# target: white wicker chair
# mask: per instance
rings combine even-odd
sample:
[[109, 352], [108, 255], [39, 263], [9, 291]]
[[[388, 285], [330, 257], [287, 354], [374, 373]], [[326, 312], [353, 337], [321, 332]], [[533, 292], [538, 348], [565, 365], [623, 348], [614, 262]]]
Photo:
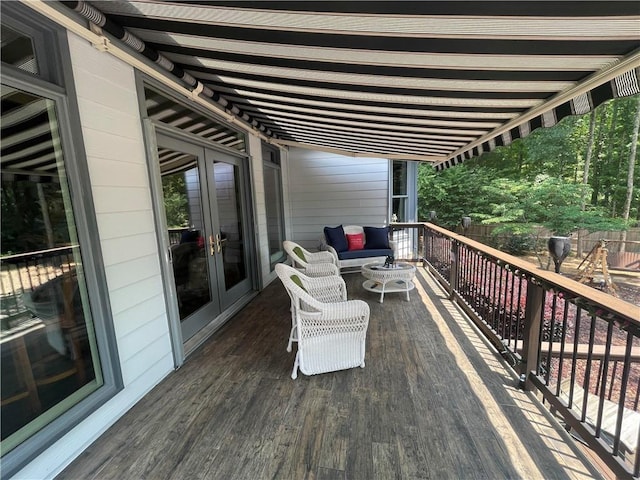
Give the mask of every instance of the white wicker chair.
[[305, 376], [339, 370], [365, 366], [365, 342], [369, 319], [369, 307], [366, 302], [359, 300], [351, 300], [335, 302], [323, 302], [315, 298], [307, 291], [299, 272], [283, 264], [277, 264], [276, 271], [292, 301], [292, 310], [295, 317], [298, 343], [298, 348], [291, 377], [296, 380], [298, 368]]
[[330, 253], [326, 251], [314, 252], [310, 252], [294, 242], [285, 240], [283, 243], [283, 247], [291, 260], [293, 266], [297, 268], [310, 277], [319, 277], [333, 275], [339, 275], [339, 269], [336, 263], [335, 257]]
[[[333, 303], [347, 300], [347, 292], [345, 282], [341, 276], [332, 275], [323, 277], [309, 277], [298, 270], [283, 264], [279, 269], [295, 282], [299, 282], [302, 287], [315, 299], [327, 303]], [[292, 352], [292, 343], [297, 341], [296, 312], [295, 313], [296, 303], [287, 288], [287, 292], [290, 296], [291, 302], [292, 326], [287, 347], [288, 352]]]

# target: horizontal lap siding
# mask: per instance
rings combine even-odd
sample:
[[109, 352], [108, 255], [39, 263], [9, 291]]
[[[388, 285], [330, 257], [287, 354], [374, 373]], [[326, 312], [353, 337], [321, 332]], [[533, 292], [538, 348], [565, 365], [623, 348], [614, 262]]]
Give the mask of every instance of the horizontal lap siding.
[[125, 388], [21, 471], [17, 476], [27, 478], [43, 478], [55, 475], [173, 369], [173, 360], [159, 259], [146, 159], [133, 69], [106, 53], [100, 52], [81, 39], [69, 33], [74, 77], [97, 222], [103, 257], [119, 357]]
[[292, 148], [289, 152], [289, 160], [287, 169], [292, 231], [291, 239], [310, 249], [316, 249], [324, 226], [347, 225], [351, 224], [362, 225], [381, 226], [388, 223], [389, 160], [366, 158], [354, 158], [323, 152]]
[[[146, 158], [133, 69], [111, 56], [98, 51], [85, 42], [72, 37], [71, 46], [75, 80], [83, 130], [83, 135], [96, 211], [96, 215], [106, 271], [114, 323], [124, 378], [128, 378], [127, 367], [139, 371], [140, 365], [130, 366], [126, 362], [148, 348], [149, 363], [165, 363], [168, 373], [173, 365], [166, 314], [157, 315], [159, 303], [164, 311], [164, 298]], [[152, 329], [167, 341], [158, 343], [154, 341], [133, 343], [125, 341], [130, 331], [140, 328]], [[131, 315], [129, 310], [144, 304], [156, 315]], [[125, 266], [139, 259], [146, 268], [131, 269]], [[124, 263], [124, 268], [117, 269], [111, 268]], [[130, 378], [127, 383], [136, 382], [137, 378]]]

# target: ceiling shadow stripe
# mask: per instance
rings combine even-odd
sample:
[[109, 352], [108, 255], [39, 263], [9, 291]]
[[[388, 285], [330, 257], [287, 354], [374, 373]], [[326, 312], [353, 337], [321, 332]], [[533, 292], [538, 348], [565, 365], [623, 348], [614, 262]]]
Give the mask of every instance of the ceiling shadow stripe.
[[494, 70], [470, 70], [400, 67], [392, 66], [370, 65], [359, 63], [356, 58], [353, 63], [330, 62], [283, 58], [275, 56], [268, 57], [255, 55], [221, 52], [193, 47], [187, 47], [162, 43], [146, 42], [146, 44], [164, 53], [173, 53], [224, 61], [230, 61], [245, 64], [329, 72], [407, 77], [405, 78], [432, 78], [478, 80], [517, 81], [577, 81], [592, 73], [592, 70], [572, 71], [526, 71], [510, 70], [506, 71]]
[[[358, 141], [363, 143], [374, 142], [382, 136], [377, 137], [360, 133], [344, 134], [341, 132], [335, 132], [324, 129], [320, 129], [305, 125], [301, 125], [293, 127], [289, 127], [288, 136], [294, 136], [301, 132], [305, 132], [311, 135], [316, 135], [324, 137], [334, 137], [341, 140], [348, 141]], [[377, 143], [383, 143], [388, 145], [391, 150], [398, 144], [409, 146], [413, 148], [430, 148], [434, 150], [444, 151], [450, 153], [454, 152], [465, 144], [446, 146], [436, 142], [432, 143], [428, 140], [418, 141], [412, 140], [405, 137], [393, 137], [393, 144], [385, 140], [381, 140]], [[275, 123], [265, 120], [266, 124], [275, 125]]]
[[565, 1], [521, 1], [503, 2], [471, 1], [366, 1], [337, 2], [331, 1], [274, 1], [254, 3], [250, 7], [246, 1], [212, 1], [196, 0], [189, 3], [201, 5], [253, 9], [310, 12], [334, 12], [358, 14], [440, 15], [491, 16], [527, 16], [578, 17], [624, 15], [637, 15], [640, 9], [637, 2], [629, 1], [591, 1], [587, 2]]
[[[301, 87], [339, 90], [381, 94], [428, 97], [448, 97], [478, 99], [528, 99], [543, 100], [557, 94], [553, 91], [547, 91], [543, 92], [537, 91], [501, 92], [489, 91], [476, 92], [456, 90], [447, 90], [381, 86], [320, 81], [316, 81], [283, 77], [258, 75], [242, 72], [231, 72], [205, 67], [177, 64], [202, 81], [208, 80], [193, 74], [195, 72], [218, 76], [234, 77], [240, 79], [285, 85], [293, 85]], [[231, 81], [223, 83], [234, 85]]]
[[[294, 112], [292, 111], [279, 109], [275, 106], [268, 109], [276, 111], [276, 114], [283, 116], [291, 115], [292, 119], [298, 118], [294, 115], [313, 117], [323, 120], [346, 122], [375, 125], [383, 120], [372, 118], [352, 118], [333, 115], [330, 113]], [[463, 132], [483, 130], [486, 134], [491, 130], [496, 127], [495, 125], [490, 128], [475, 127], [471, 127], [443, 125], [435, 125], [397, 122], [385, 121], [385, 123], [401, 128], [438, 128]], [[251, 112], [253, 116], [261, 115], [270, 116], [270, 113], [263, 111], [264, 107], [258, 107], [247, 104], [243, 104], [243, 111]]]
[[263, 43], [305, 46], [316, 48], [320, 47], [407, 52], [423, 52], [465, 54], [526, 55], [575, 55], [580, 52], [578, 56], [593, 55], [623, 55], [637, 48], [637, 40], [535, 40], [461, 39], [383, 37], [328, 33], [300, 32], [200, 24], [189, 22], [120, 15], [106, 15], [111, 21], [125, 28], [138, 28], [215, 38], [221, 38]]
[[380, 139], [383, 136], [388, 139], [394, 138], [401, 139], [406, 142], [408, 139], [431, 140], [448, 140], [461, 142], [461, 146], [473, 141], [479, 137], [472, 134], [468, 135], [452, 134], [444, 133], [440, 134], [431, 132], [389, 130], [365, 125], [361, 126], [339, 125], [334, 125], [306, 120], [283, 118], [276, 118], [262, 115], [261, 120], [265, 122], [272, 122], [278, 124], [281, 128], [294, 130], [299, 127], [302, 126], [319, 131], [326, 131], [339, 132], [346, 137], [356, 135], [364, 135], [373, 136]]
[[[280, 91], [261, 88], [250, 88], [242, 87], [242, 90], [246, 90], [267, 95], [274, 95], [291, 97], [292, 101], [296, 99], [306, 100], [329, 101], [346, 105], [355, 105], [387, 108], [398, 104], [395, 102], [384, 102], [353, 99], [347, 99], [317, 95], [305, 94], [300, 94], [292, 92], [288, 92], [284, 93]], [[512, 107], [485, 107], [463, 106], [435, 105], [413, 104], [402, 104], [402, 108], [413, 110], [423, 110], [428, 109], [433, 110], [457, 112], [473, 112], [482, 113], [486, 112], [495, 113], [504, 113], [519, 114], [523, 112], [524, 108]], [[207, 80], [202, 82], [213, 90], [219, 90], [219, 94], [230, 93], [238, 95], [235, 89], [231, 86], [210, 80]]]
[[[384, 120], [395, 125], [403, 125], [408, 127], [425, 126], [429, 126], [447, 128], [478, 128], [491, 130], [501, 125], [501, 122], [487, 120], [487, 122], [451, 118], [444, 121], [448, 123], [444, 125], [410, 122], [406, 121], [407, 116], [402, 114], [363, 112], [351, 110], [330, 109], [322, 108], [321, 110], [329, 112], [333, 114], [332, 116], [338, 119], [364, 121], [374, 122], [379, 120], [373, 117], [385, 117], [385, 119], [398, 119], [398, 121], [390, 120]], [[257, 105], [243, 98], [239, 97], [230, 96], [231, 101], [236, 105], [242, 105], [243, 109], [255, 112], [261, 112], [266, 108], [279, 111], [285, 115], [287, 112], [311, 115], [311, 113], [297, 110], [295, 105], [278, 103], [275, 102], [270, 105]], [[419, 117], [419, 120], [432, 121], [436, 122], [443, 121], [440, 117], [428, 117]], [[469, 126], [455, 125], [458, 123], [474, 123], [478, 124], [474, 126]], [[318, 115], [325, 116], [329, 113], [316, 113]], [[300, 106], [309, 110], [313, 110], [313, 108]], [[341, 113], [345, 115], [335, 115]], [[358, 116], [365, 117], [360, 119]]]

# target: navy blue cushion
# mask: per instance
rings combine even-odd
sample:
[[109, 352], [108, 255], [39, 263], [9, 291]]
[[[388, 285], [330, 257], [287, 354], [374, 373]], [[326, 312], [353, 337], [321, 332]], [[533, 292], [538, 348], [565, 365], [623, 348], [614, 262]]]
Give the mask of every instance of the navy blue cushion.
[[376, 257], [385, 257], [393, 254], [392, 249], [389, 248], [385, 249], [377, 249], [344, 251], [338, 253], [338, 258], [341, 260], [357, 259], [361, 258]]
[[365, 249], [389, 249], [388, 234], [389, 232], [388, 227], [369, 227], [365, 226], [363, 228], [365, 236]]
[[348, 250], [348, 244], [344, 230], [342, 225], [335, 227], [324, 227], [324, 232], [326, 240], [328, 245], [332, 246], [338, 253], [343, 252]]

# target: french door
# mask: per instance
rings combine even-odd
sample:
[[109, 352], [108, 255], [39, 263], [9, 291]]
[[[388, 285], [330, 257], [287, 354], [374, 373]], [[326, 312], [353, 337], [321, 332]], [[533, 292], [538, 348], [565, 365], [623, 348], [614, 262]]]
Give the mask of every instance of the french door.
[[218, 317], [223, 311], [251, 289], [251, 282], [248, 241], [250, 237], [245, 186], [246, 176], [245, 159], [234, 156], [190, 142], [158, 133], [157, 140], [159, 167], [162, 185], [162, 213], [167, 230], [169, 250], [169, 261], [168, 276], [171, 280], [173, 292], [170, 296], [176, 303], [182, 337], [184, 343]]

